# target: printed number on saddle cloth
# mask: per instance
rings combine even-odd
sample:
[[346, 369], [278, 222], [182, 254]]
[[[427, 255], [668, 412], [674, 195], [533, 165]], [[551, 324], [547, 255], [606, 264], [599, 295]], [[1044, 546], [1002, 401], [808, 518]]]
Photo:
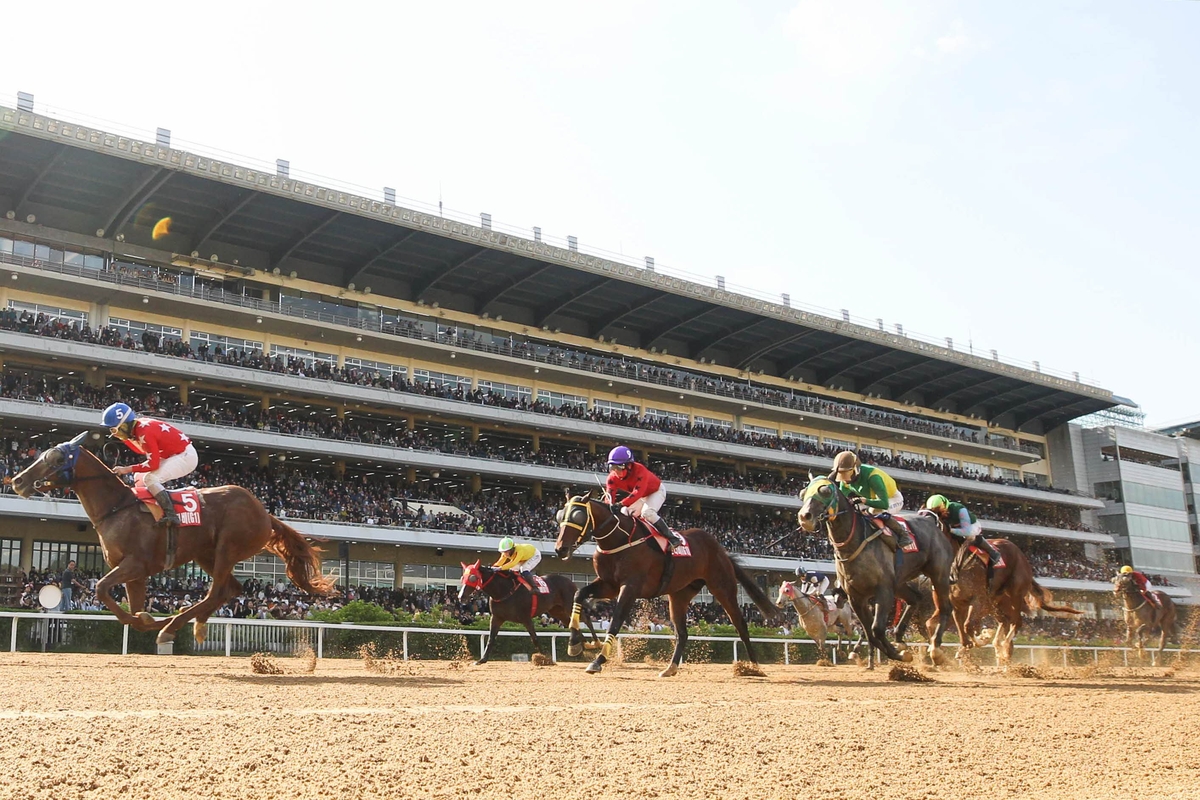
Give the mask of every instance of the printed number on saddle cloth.
[[[201, 506], [198, 489], [192, 488], [181, 490], [171, 490], [169, 493], [174, 503], [175, 510], [181, 527], [196, 526], [201, 525]], [[156, 500], [145, 487], [139, 486], [134, 489], [138, 499], [147, 505], [158, 505]]]
[[535, 589], [538, 594], [549, 594], [550, 589], [545, 580], [540, 575], [531, 575], [530, 577]]
[[[676, 546], [672, 553], [673, 557], [681, 558], [691, 556], [690, 546], [684, 537], [679, 532], [672, 529], [680, 539], [684, 542], [682, 545]], [[662, 537], [653, 527], [646, 525], [647, 529], [651, 532], [654, 541], [665, 553], [668, 546], [668, 541]]]

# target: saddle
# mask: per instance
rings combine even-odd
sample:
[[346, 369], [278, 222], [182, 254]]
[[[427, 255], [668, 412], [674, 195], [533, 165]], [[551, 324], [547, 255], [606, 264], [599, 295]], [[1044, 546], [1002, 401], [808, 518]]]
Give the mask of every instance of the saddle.
[[[201, 511], [204, 503], [198, 490], [192, 486], [186, 489], [169, 491], [179, 523], [180, 527], [198, 526], [202, 524]], [[151, 514], [156, 522], [162, 519], [164, 512], [155, 498], [144, 486], [138, 486], [133, 489], [138, 500], [143, 504], [142, 509]]]
[[[651, 526], [639, 520], [639, 522], [649, 533], [653, 540], [661, 549], [665, 554], [669, 546], [668, 540], [659, 534], [658, 531]], [[678, 558], [691, 557], [690, 545], [687, 542], [685, 537], [677, 531], [670, 529], [677, 534], [684, 543], [673, 550], [671, 554], [674, 558]]]
[[915, 532], [908, 520], [900, 516], [888, 513], [876, 516], [868, 515], [863, 515], [869, 522], [884, 534], [893, 550], [897, 548], [898, 543], [894, 533], [887, 525], [885, 520], [889, 518], [896, 521], [906, 529], [910, 538], [909, 543], [901, 551], [909, 554], [919, 552], [919, 547]]

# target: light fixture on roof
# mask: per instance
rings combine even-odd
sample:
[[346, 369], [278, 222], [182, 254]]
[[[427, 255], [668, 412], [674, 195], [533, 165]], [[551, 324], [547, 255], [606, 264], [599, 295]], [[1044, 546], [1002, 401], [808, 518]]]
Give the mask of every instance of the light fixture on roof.
[[106, 229], [100, 228], [96, 230], [96, 236], [99, 238], [103, 237]]
[[10, 220], [14, 220], [16, 215], [15, 216], [15, 211], [11, 210], [10, 210], [6, 212], [6, 218]]
[[281, 269], [280, 271], [279, 267], [274, 267], [271, 271], [273, 275], [278, 276], [281, 274]]
[[215, 263], [219, 262], [219, 258], [218, 254], [214, 254], [216, 253], [210, 255], [210, 259], [209, 257], [210, 262]]
[[33, 225], [36, 221], [36, 217], [33, 213], [26, 216], [26, 222]]
[[[288, 277], [292, 279], [296, 279], [298, 275], [297, 271], [293, 270], [289, 272]], [[367, 291], [369, 292], [369, 286]]]
[[15, 281], [16, 279], [17, 281], [19, 277], [18, 273], [14, 272], [12, 273], [11, 274], [11, 279]]
[[261, 324], [262, 323], [262, 319], [260, 315], [259, 317], [256, 317], [256, 322], [257, 324]]
[[610, 387], [614, 386], [613, 385], [613, 383], [611, 380], [607, 382], [607, 386]]
[[194, 259], [199, 258], [200, 254], [198, 250], [194, 250], [190, 252], [190, 257]]
[[356, 340], [357, 342], [361, 342], [362, 341], [362, 337], [360, 333], [359, 335], [356, 335]]
[[144, 304], [148, 304], [149, 302], [149, 297], [147, 296], [143, 296], [142, 299], [142, 303]]

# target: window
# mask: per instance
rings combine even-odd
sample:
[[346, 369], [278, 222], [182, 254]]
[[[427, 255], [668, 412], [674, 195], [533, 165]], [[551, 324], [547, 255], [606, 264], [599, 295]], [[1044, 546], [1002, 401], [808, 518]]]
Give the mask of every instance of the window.
[[530, 403], [532, 399], [532, 388], [499, 382], [484, 380], [480, 380], [477, 385], [479, 389], [507, 399], [524, 403]]
[[566, 405], [573, 405], [587, 408], [587, 397], [544, 390], [538, 390], [537, 396], [537, 400], [550, 406], [556, 408]]
[[731, 421], [717, 418], [711, 418], [697, 415], [694, 419], [694, 424], [698, 426], [707, 426], [720, 428], [729, 430], [733, 427]]
[[685, 413], [653, 408], [647, 408], [645, 411], [645, 416], [651, 418], [664, 419], [683, 424], [689, 423], [689, 415]]
[[461, 574], [458, 568], [441, 565], [405, 564], [403, 569], [402, 588], [420, 590], [435, 589], [440, 590], [455, 589], [459, 583]]
[[79, 570], [101, 572], [107, 570], [99, 545], [46, 541], [33, 541], [31, 567], [38, 570], [60, 571], [65, 568], [69, 561], [76, 560]]
[[927, 458], [924, 454], [912, 451], [905, 451], [901, 450], [897, 452], [897, 456], [905, 460], [917, 463], [926, 463]]
[[407, 366], [394, 365], [351, 357], [345, 357], [343, 362], [345, 367], [373, 374], [377, 374], [390, 379], [405, 379], [407, 375]]
[[797, 440], [807, 442], [816, 445], [819, 443], [818, 437], [810, 434], [787, 430], [782, 431], [782, 437], [786, 439]]
[[20, 559], [21, 555], [22, 541], [18, 539], [0, 539], [0, 573], [18, 571], [20, 570]]
[[1126, 481], [1122, 486], [1118, 487], [1118, 493], [1123, 491], [1124, 502], [1176, 510], [1185, 510], [1184, 492], [1180, 490], [1137, 483]]
[[1189, 527], [1186, 522], [1167, 520], [1129, 514], [1127, 517], [1129, 536], [1136, 537], [1158, 539], [1170, 541], [1185, 542], [1191, 542]]
[[936, 456], [931, 456], [929, 460], [930, 464], [947, 468], [956, 468], [960, 465], [957, 460]]
[[309, 364], [316, 362], [320, 362], [328, 364], [335, 367], [337, 363], [337, 355], [330, 353], [323, 353], [309, 350], [276, 345], [272, 345], [271, 350], [271, 355], [297, 359]]
[[278, 558], [271, 554], [261, 553], [249, 559], [238, 563], [234, 569], [234, 574], [237, 579], [253, 578], [274, 584], [281, 580], [286, 581], [286, 565]]
[[989, 472], [988, 465], [975, 462], [963, 461], [962, 466], [963, 471], [969, 474], [976, 475], [987, 475]]
[[596, 411], [608, 413], [622, 413], [638, 415], [640, 410], [638, 406], [614, 401], [597, 399], [592, 403]]
[[871, 445], [862, 445], [860, 449], [868, 461], [873, 457], [877, 458], [890, 459], [893, 452], [889, 449]]
[[193, 330], [190, 334], [190, 343], [194, 349], [198, 349], [201, 345], [208, 344], [210, 349], [210, 354], [215, 354], [216, 348], [221, 348], [224, 353], [232, 349], [246, 351], [263, 351], [264, 347], [263, 342], [230, 337]]
[[151, 323], [114, 317], [109, 317], [108, 325], [119, 330], [123, 333], [129, 333], [136, 337], [146, 332], [154, 334], [161, 338], [167, 336], [182, 338], [182, 329], [178, 328]]
[[823, 441], [825, 445], [845, 450], [850, 450], [852, 451], [857, 449], [857, 444], [852, 441], [829, 437], [825, 437]]
[[742, 428], [745, 431], [770, 436], [778, 436], [778, 430], [774, 428], [743, 423]]
[[997, 467], [997, 474], [1005, 480], [1014, 481], [1020, 481], [1020, 475], [1019, 470], [1002, 467]]
[[1134, 566], [1141, 569], [1172, 571], [1191, 573], [1193, 569], [1193, 562], [1191, 554], [1170, 552], [1133, 547], [1132, 552], [1132, 561]]
[[414, 381], [423, 384], [431, 384], [436, 387], [442, 387], [452, 389], [460, 389], [465, 392], [471, 391], [472, 381], [469, 377], [444, 373], [422, 369], [414, 369]]
[[78, 321], [82, 324], [86, 324], [88, 320], [88, 312], [46, 305], [21, 302], [10, 300], [8, 304], [9, 308], [19, 312], [28, 311], [33, 314], [43, 314], [52, 319], [61, 319], [66, 322]]
[[[365, 586], [383, 588], [393, 588], [395, 584], [395, 564], [388, 562], [364, 561], [350, 560], [349, 565], [349, 586]], [[343, 561], [324, 561], [327, 573], [340, 583]]]

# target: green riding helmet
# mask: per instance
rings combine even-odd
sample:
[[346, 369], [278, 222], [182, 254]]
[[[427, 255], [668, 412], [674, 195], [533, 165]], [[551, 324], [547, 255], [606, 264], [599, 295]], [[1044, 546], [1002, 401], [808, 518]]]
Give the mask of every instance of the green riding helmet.
[[505, 537], [498, 543], [498, 551], [503, 553], [514, 548], [515, 544], [514, 540], [510, 537]]
[[933, 511], [937, 511], [943, 509], [948, 508], [949, 502], [947, 498], [940, 494], [934, 494], [929, 497], [925, 505], [926, 508]]

